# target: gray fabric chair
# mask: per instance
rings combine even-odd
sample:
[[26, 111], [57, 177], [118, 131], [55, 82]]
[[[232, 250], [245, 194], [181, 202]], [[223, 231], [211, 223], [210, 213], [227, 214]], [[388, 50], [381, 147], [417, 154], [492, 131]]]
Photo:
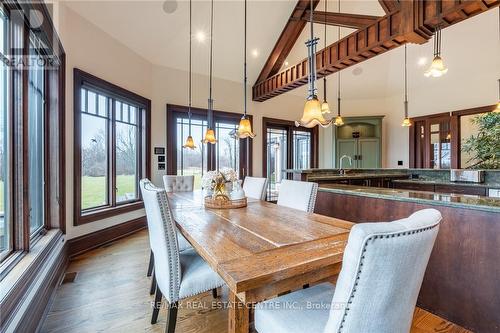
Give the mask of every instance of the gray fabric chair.
[[178, 301], [222, 286], [224, 282], [194, 250], [190, 249], [180, 252], [175, 224], [168, 202], [166, 191], [156, 187], [147, 179], [140, 180], [140, 186], [147, 216], [151, 248], [154, 254], [154, 275], [157, 283], [154, 307], [151, 323], [156, 323], [163, 295], [168, 303], [168, 316], [166, 332], [171, 333], [175, 331]]
[[166, 192], [190, 192], [194, 190], [194, 175], [185, 176], [169, 175], [164, 175], [163, 180]]
[[277, 203], [278, 205], [301, 210], [307, 212], [313, 212], [315, 204], [318, 187], [318, 183], [298, 181], [288, 180], [282, 180], [280, 185]]
[[343, 266], [336, 285], [325, 283], [295, 292], [258, 304], [255, 313], [255, 328], [260, 333], [300, 333], [304, 332], [345, 333], [402, 333], [409, 332], [416, 302], [426, 268], [438, 231], [441, 218], [440, 212], [434, 209], [426, 209], [417, 212], [405, 219], [387, 223], [363, 223], [355, 225], [351, 231], [343, 259]]
[[248, 176], [244, 179], [243, 187], [246, 197], [255, 199], [264, 200], [266, 199], [266, 193], [268, 181], [267, 178], [252, 177]]
[[[193, 191], [194, 185], [194, 176], [178, 176], [165, 175], [163, 178], [164, 185], [167, 192], [176, 192]], [[182, 251], [192, 248], [191, 244], [179, 233], [178, 234], [179, 250]], [[151, 250], [149, 261], [147, 276], [151, 276], [153, 271], [154, 265], [154, 256]], [[153, 279], [150, 294], [153, 294], [155, 289], [154, 281]]]

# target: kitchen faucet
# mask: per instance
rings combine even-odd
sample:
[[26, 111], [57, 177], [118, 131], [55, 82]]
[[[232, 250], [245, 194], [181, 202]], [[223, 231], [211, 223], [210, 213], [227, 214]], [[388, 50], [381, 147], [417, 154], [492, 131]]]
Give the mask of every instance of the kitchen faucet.
[[343, 169], [343, 162], [344, 158], [348, 158], [350, 166], [352, 167], [352, 160], [351, 156], [347, 155], [343, 155], [340, 159], [340, 174], [343, 175], [347, 172]]

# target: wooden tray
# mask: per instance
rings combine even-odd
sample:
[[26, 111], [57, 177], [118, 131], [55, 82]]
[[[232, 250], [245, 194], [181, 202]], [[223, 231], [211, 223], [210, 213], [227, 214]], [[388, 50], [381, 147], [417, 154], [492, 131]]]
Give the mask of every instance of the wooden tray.
[[242, 199], [234, 200], [215, 200], [211, 198], [213, 197], [205, 197], [204, 201], [205, 207], [215, 209], [233, 209], [245, 207], [247, 206], [247, 199], [246, 197]]

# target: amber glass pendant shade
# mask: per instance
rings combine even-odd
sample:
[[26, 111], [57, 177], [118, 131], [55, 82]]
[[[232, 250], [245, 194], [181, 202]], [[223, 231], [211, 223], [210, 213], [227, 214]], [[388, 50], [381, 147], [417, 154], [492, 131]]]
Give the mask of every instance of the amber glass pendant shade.
[[183, 146], [183, 148], [194, 149], [196, 149], [197, 148], [191, 135], [189, 135], [186, 140], [186, 142]]
[[318, 125], [324, 127], [328, 127], [332, 121], [327, 121], [323, 116], [321, 108], [321, 104], [317, 97], [313, 96], [306, 101], [302, 117], [300, 120], [295, 122], [296, 126], [302, 126], [308, 128], [312, 128]]
[[243, 116], [240, 121], [237, 131], [237, 135], [240, 139], [249, 138], [247, 137], [253, 138], [256, 136], [252, 131], [251, 123], [247, 116]]
[[329, 106], [328, 102], [325, 99], [321, 105], [321, 110], [322, 114], [329, 114], [331, 112]]
[[406, 119], [405, 117], [401, 125], [403, 127], [410, 127], [411, 125], [411, 123], [410, 119], [406, 117]]
[[436, 56], [433, 60], [431, 65], [429, 69], [423, 74], [427, 77], [432, 77], [436, 78], [442, 76], [448, 72], [448, 68], [445, 67], [442, 59], [440, 56]]
[[217, 143], [217, 139], [216, 141], [214, 130], [209, 128], [206, 133], [205, 135], [205, 139], [201, 141], [205, 144], [208, 143], [213, 144]]
[[345, 125], [344, 124], [343, 120], [341, 116], [338, 116], [335, 118], [334, 125], [338, 127], [339, 126]]

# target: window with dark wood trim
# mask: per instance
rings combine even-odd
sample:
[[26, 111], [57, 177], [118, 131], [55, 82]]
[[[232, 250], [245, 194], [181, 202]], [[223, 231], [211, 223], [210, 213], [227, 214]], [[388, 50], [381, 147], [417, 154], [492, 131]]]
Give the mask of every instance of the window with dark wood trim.
[[[252, 148], [251, 139], [237, 139], [234, 134], [242, 115], [235, 113], [219, 111], [214, 111], [214, 122], [217, 141], [216, 145], [208, 144], [202, 144], [201, 141], [205, 134], [207, 126], [207, 109], [192, 108], [192, 135], [197, 147], [195, 150], [183, 149], [182, 146], [188, 134], [189, 128], [188, 107], [168, 104], [167, 109], [167, 175], [182, 175], [191, 174], [195, 175], [195, 187], [199, 187], [201, 178], [206, 171], [224, 167], [229, 167], [236, 170], [240, 179], [250, 175], [252, 171]], [[249, 115], [251, 122], [253, 116]]]
[[461, 161], [461, 125], [463, 122], [463, 117], [491, 112], [496, 108], [496, 105], [492, 105], [468, 109], [460, 110], [449, 113], [443, 113], [411, 118], [412, 125], [409, 130], [409, 164], [410, 168], [455, 169], [465, 167]]
[[[15, 264], [51, 229], [65, 230], [64, 137], [64, 105], [65, 53], [53, 26], [49, 13], [43, 2], [24, 2], [10, 1], [0, 3], [0, 186], [0, 278], [6, 275]], [[36, 11], [38, 22], [43, 22], [35, 27], [29, 26], [33, 11]]]
[[306, 169], [318, 167], [318, 148], [319, 142], [318, 127], [310, 128], [300, 127], [296, 127], [294, 122], [285, 120], [268, 118], [263, 118], [263, 150], [262, 167], [263, 175], [268, 178], [267, 201], [276, 201], [279, 190], [279, 185], [282, 179], [290, 177], [284, 170], [289, 169]]
[[147, 99], [80, 70], [74, 68], [75, 156], [75, 221], [76, 225], [95, 221], [141, 208], [143, 205], [138, 186], [140, 178], [149, 177], [150, 135], [150, 114], [151, 102]]

